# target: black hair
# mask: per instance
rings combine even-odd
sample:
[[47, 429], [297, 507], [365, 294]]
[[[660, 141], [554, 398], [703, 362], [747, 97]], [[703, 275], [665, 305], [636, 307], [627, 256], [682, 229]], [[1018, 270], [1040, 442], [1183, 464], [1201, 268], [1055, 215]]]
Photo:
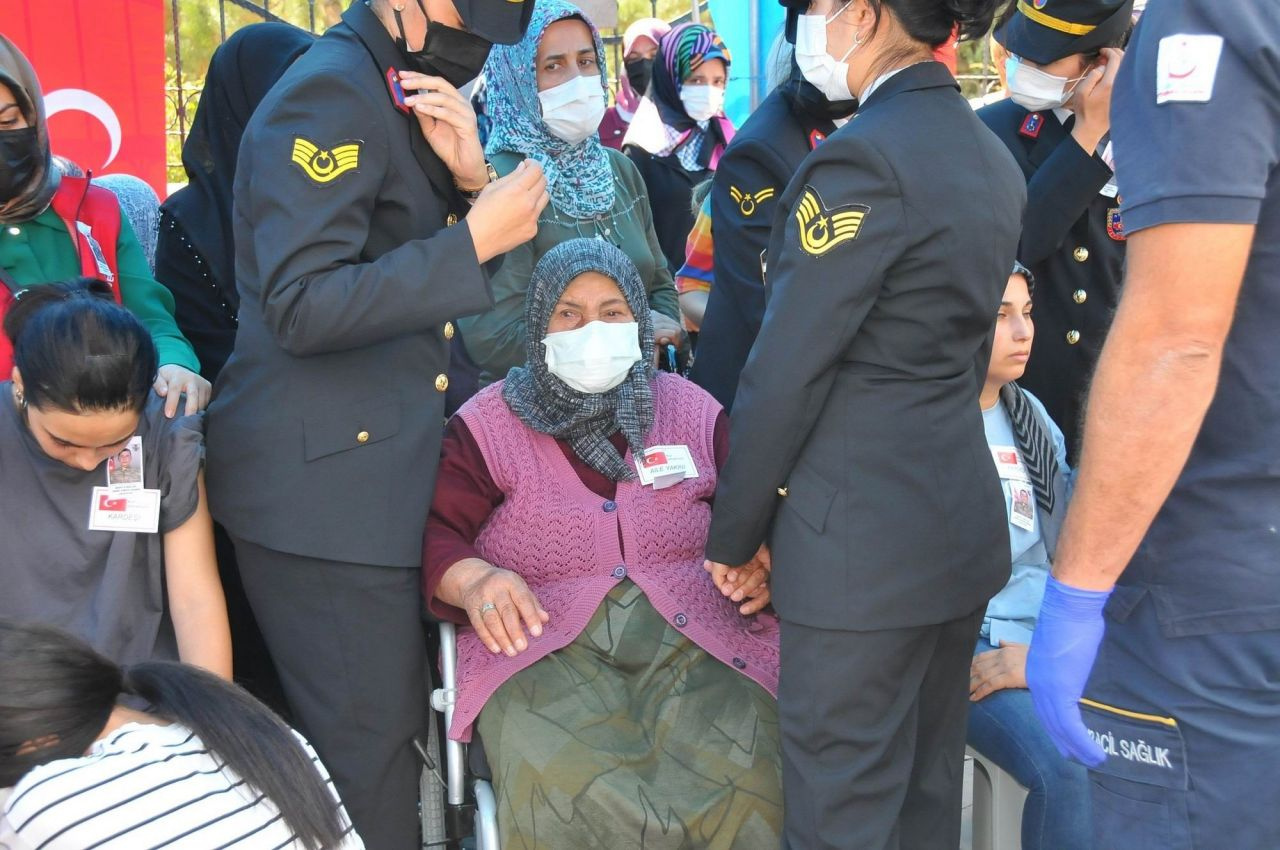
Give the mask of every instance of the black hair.
[[0, 788], [14, 785], [32, 768], [59, 759], [80, 757], [100, 735], [121, 693], [140, 696], [149, 702], [156, 714], [189, 727], [218, 759], [276, 805], [286, 825], [309, 850], [339, 847], [345, 833], [337, 802], [303, 746], [280, 718], [241, 688], [199, 668], [174, 662], [143, 662], [123, 669], [76, 638], [55, 628], [0, 618]]
[[131, 312], [115, 303], [110, 286], [92, 278], [83, 277], [69, 281], [37, 285], [19, 291], [4, 317], [3, 328], [13, 347], [13, 362], [21, 373], [26, 403], [41, 409], [48, 407], [75, 412], [129, 409], [142, 411], [157, 371], [157, 353], [149, 332]]
[[866, 0], [873, 10], [878, 26], [884, 6], [889, 8], [910, 38], [934, 48], [948, 41], [958, 27], [960, 39], [982, 38], [990, 31], [994, 20], [1003, 9], [1012, 5], [1012, 0]]

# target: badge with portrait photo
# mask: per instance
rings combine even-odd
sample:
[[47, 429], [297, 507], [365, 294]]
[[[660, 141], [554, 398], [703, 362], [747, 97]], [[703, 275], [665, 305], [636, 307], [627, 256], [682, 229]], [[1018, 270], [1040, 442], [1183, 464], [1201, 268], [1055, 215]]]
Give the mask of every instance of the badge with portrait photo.
[[1035, 498], [1031, 483], [1024, 481], [1008, 481], [1008, 487], [1010, 498], [1010, 523], [1027, 531], [1033, 531], [1035, 523]]
[[120, 452], [107, 460], [107, 488], [114, 497], [144, 490], [142, 439], [139, 435], [133, 435]]

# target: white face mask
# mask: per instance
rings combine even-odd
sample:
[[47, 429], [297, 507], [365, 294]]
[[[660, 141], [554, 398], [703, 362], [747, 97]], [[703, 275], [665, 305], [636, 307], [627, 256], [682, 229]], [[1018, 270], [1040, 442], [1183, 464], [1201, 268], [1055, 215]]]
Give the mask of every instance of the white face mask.
[[829, 19], [822, 15], [802, 15], [798, 17], [795, 47], [795, 58], [798, 66], [806, 80], [816, 88], [830, 101], [850, 100], [854, 98], [848, 84], [849, 65], [846, 60], [861, 44], [856, 35], [852, 46], [838, 61], [827, 52], [827, 26], [853, 4], [848, 3]]
[[569, 81], [538, 93], [542, 111], [542, 120], [550, 133], [571, 144], [580, 143], [596, 132], [606, 110], [605, 96], [600, 75], [576, 77]]
[[705, 121], [722, 113], [725, 98], [725, 89], [709, 85], [692, 85], [686, 84], [681, 89], [680, 98], [687, 115], [695, 121]]
[[[1016, 56], [1009, 56], [1006, 60], [1006, 78], [1010, 99], [1025, 109], [1032, 112], [1046, 111], [1062, 107], [1072, 96], [1082, 77], [1071, 79], [1050, 74], [1025, 64]], [[1067, 85], [1075, 83], [1068, 91]]]
[[621, 384], [626, 378], [635, 362], [641, 359], [638, 322], [613, 323], [596, 320], [578, 329], [548, 334], [542, 341], [545, 349], [545, 361], [549, 371], [571, 388], [589, 394], [603, 393]]

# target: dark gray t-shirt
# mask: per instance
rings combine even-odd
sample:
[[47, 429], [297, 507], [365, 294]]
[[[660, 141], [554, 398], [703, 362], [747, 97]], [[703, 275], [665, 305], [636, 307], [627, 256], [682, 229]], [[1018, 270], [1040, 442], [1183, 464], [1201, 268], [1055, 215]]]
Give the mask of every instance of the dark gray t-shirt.
[[200, 415], [169, 420], [163, 416], [163, 400], [152, 393], [137, 428], [143, 444], [144, 486], [162, 491], [158, 534], [88, 530], [93, 487], [107, 485], [105, 462], [93, 471], [78, 470], [45, 455], [32, 435], [13, 399], [10, 382], [0, 383], [0, 563], [0, 616], [51, 624], [71, 631], [117, 662], [126, 664], [155, 658], [177, 659], [176, 642], [164, 595], [163, 534], [178, 527], [193, 515], [198, 503], [197, 476], [203, 462], [203, 421]]

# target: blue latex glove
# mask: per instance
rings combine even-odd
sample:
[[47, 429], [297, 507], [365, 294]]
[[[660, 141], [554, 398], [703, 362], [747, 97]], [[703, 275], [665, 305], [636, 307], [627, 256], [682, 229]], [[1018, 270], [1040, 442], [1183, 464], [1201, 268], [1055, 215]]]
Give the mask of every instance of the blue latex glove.
[[1036, 711], [1051, 739], [1061, 754], [1092, 767], [1100, 765], [1106, 758], [1104, 751], [1090, 736], [1083, 722], [1078, 704], [1091, 671], [1105, 630], [1103, 608], [1111, 592], [1089, 591], [1062, 584], [1050, 576], [1047, 581], [1041, 608], [1033, 633], [1026, 665], [1026, 678]]

